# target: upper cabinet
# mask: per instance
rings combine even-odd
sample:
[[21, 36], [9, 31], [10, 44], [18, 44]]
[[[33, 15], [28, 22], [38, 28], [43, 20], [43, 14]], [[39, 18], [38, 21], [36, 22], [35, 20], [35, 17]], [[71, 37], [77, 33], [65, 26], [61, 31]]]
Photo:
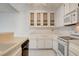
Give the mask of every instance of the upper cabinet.
[[48, 16], [47, 18], [48, 14], [47, 13], [43, 13], [43, 26], [47, 26], [48, 24], [48, 18], [47, 20]]
[[50, 26], [54, 26], [54, 13], [50, 13]]
[[69, 13], [78, 8], [78, 3], [65, 3], [64, 6], [64, 13], [65, 15]]
[[30, 13], [30, 25], [33, 26], [34, 26], [34, 13]]
[[66, 16], [67, 12], [68, 14], [70, 10], [69, 9], [69, 3], [65, 3], [64, 6], [64, 13]]
[[78, 3], [70, 3], [69, 6], [69, 12], [71, 12], [76, 9], [78, 8]]
[[41, 13], [37, 13], [37, 26], [41, 26]]
[[78, 22], [79, 11], [77, 10], [79, 10], [78, 6], [79, 4], [77, 3], [68, 3], [64, 4], [64, 25], [69, 25], [74, 24]]
[[30, 19], [29, 17], [30, 21], [31, 22], [29, 22], [31, 27], [53, 27], [54, 25], [54, 13], [50, 12], [31, 12], [30, 15]]

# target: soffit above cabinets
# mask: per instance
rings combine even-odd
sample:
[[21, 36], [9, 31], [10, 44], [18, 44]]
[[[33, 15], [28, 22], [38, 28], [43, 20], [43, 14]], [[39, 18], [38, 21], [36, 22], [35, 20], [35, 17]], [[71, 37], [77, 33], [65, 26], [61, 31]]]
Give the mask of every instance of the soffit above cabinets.
[[11, 4], [6, 3], [0, 3], [0, 13], [12, 13], [17, 11], [10, 5]]
[[42, 10], [49, 11], [53, 11], [59, 7], [62, 3], [10, 3], [10, 5], [18, 11], [21, 12], [26, 12], [32, 10]]
[[53, 11], [58, 8], [61, 4], [62, 3], [32, 3], [30, 4], [31, 8], [29, 9], [34, 10], [46, 10]]
[[15, 8], [16, 11], [21, 12], [27, 12], [25, 11], [29, 10], [30, 6], [28, 3], [10, 3], [10, 5], [14, 8]]
[[31, 10], [39, 10], [52, 11], [58, 8], [62, 3], [0, 3], [0, 13], [6, 13], [11, 12], [9, 13], [14, 12], [24, 12], [24, 13]]

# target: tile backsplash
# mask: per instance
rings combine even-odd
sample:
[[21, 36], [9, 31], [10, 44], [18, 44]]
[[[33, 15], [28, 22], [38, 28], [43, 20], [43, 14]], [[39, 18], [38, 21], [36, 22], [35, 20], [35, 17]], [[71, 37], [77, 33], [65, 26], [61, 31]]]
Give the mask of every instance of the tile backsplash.
[[57, 28], [53, 31], [61, 35], [71, 35], [72, 33], [76, 33], [74, 29], [76, 27], [72, 26], [65, 26]]

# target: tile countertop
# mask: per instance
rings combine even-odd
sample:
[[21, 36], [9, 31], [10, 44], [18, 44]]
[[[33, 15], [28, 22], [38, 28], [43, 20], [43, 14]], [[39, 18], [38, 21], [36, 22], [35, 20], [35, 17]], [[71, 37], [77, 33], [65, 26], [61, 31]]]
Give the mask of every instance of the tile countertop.
[[0, 42], [0, 55], [3, 55], [7, 53], [17, 46], [22, 44], [23, 42], [27, 40], [26, 38], [22, 37], [14, 37], [14, 39], [7, 42]]

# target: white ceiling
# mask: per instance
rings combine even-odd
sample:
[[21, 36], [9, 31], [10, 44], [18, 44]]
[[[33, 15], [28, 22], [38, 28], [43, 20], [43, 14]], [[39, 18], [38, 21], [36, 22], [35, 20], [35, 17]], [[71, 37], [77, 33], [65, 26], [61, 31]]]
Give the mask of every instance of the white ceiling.
[[52, 10], [52, 11], [58, 8], [61, 4], [62, 3], [9, 3], [11, 4], [5, 3], [0, 3], [0, 12], [14, 12], [15, 11], [24, 12], [28, 10]]
[[54, 10], [58, 8], [61, 4], [62, 3], [34, 3], [36, 4], [33, 3], [31, 4], [30, 4], [32, 11], [33, 9], [36, 10], [40, 9], [39, 10], [41, 9], [48, 10]]
[[12, 3], [11, 5], [17, 10], [25, 12], [25, 11], [30, 10], [50, 10], [48, 11], [52, 10], [53, 11], [58, 8], [61, 4], [62, 3]]
[[11, 12], [15, 12], [15, 9], [11, 7], [12, 6], [7, 3], [0, 3], [0, 13]]

